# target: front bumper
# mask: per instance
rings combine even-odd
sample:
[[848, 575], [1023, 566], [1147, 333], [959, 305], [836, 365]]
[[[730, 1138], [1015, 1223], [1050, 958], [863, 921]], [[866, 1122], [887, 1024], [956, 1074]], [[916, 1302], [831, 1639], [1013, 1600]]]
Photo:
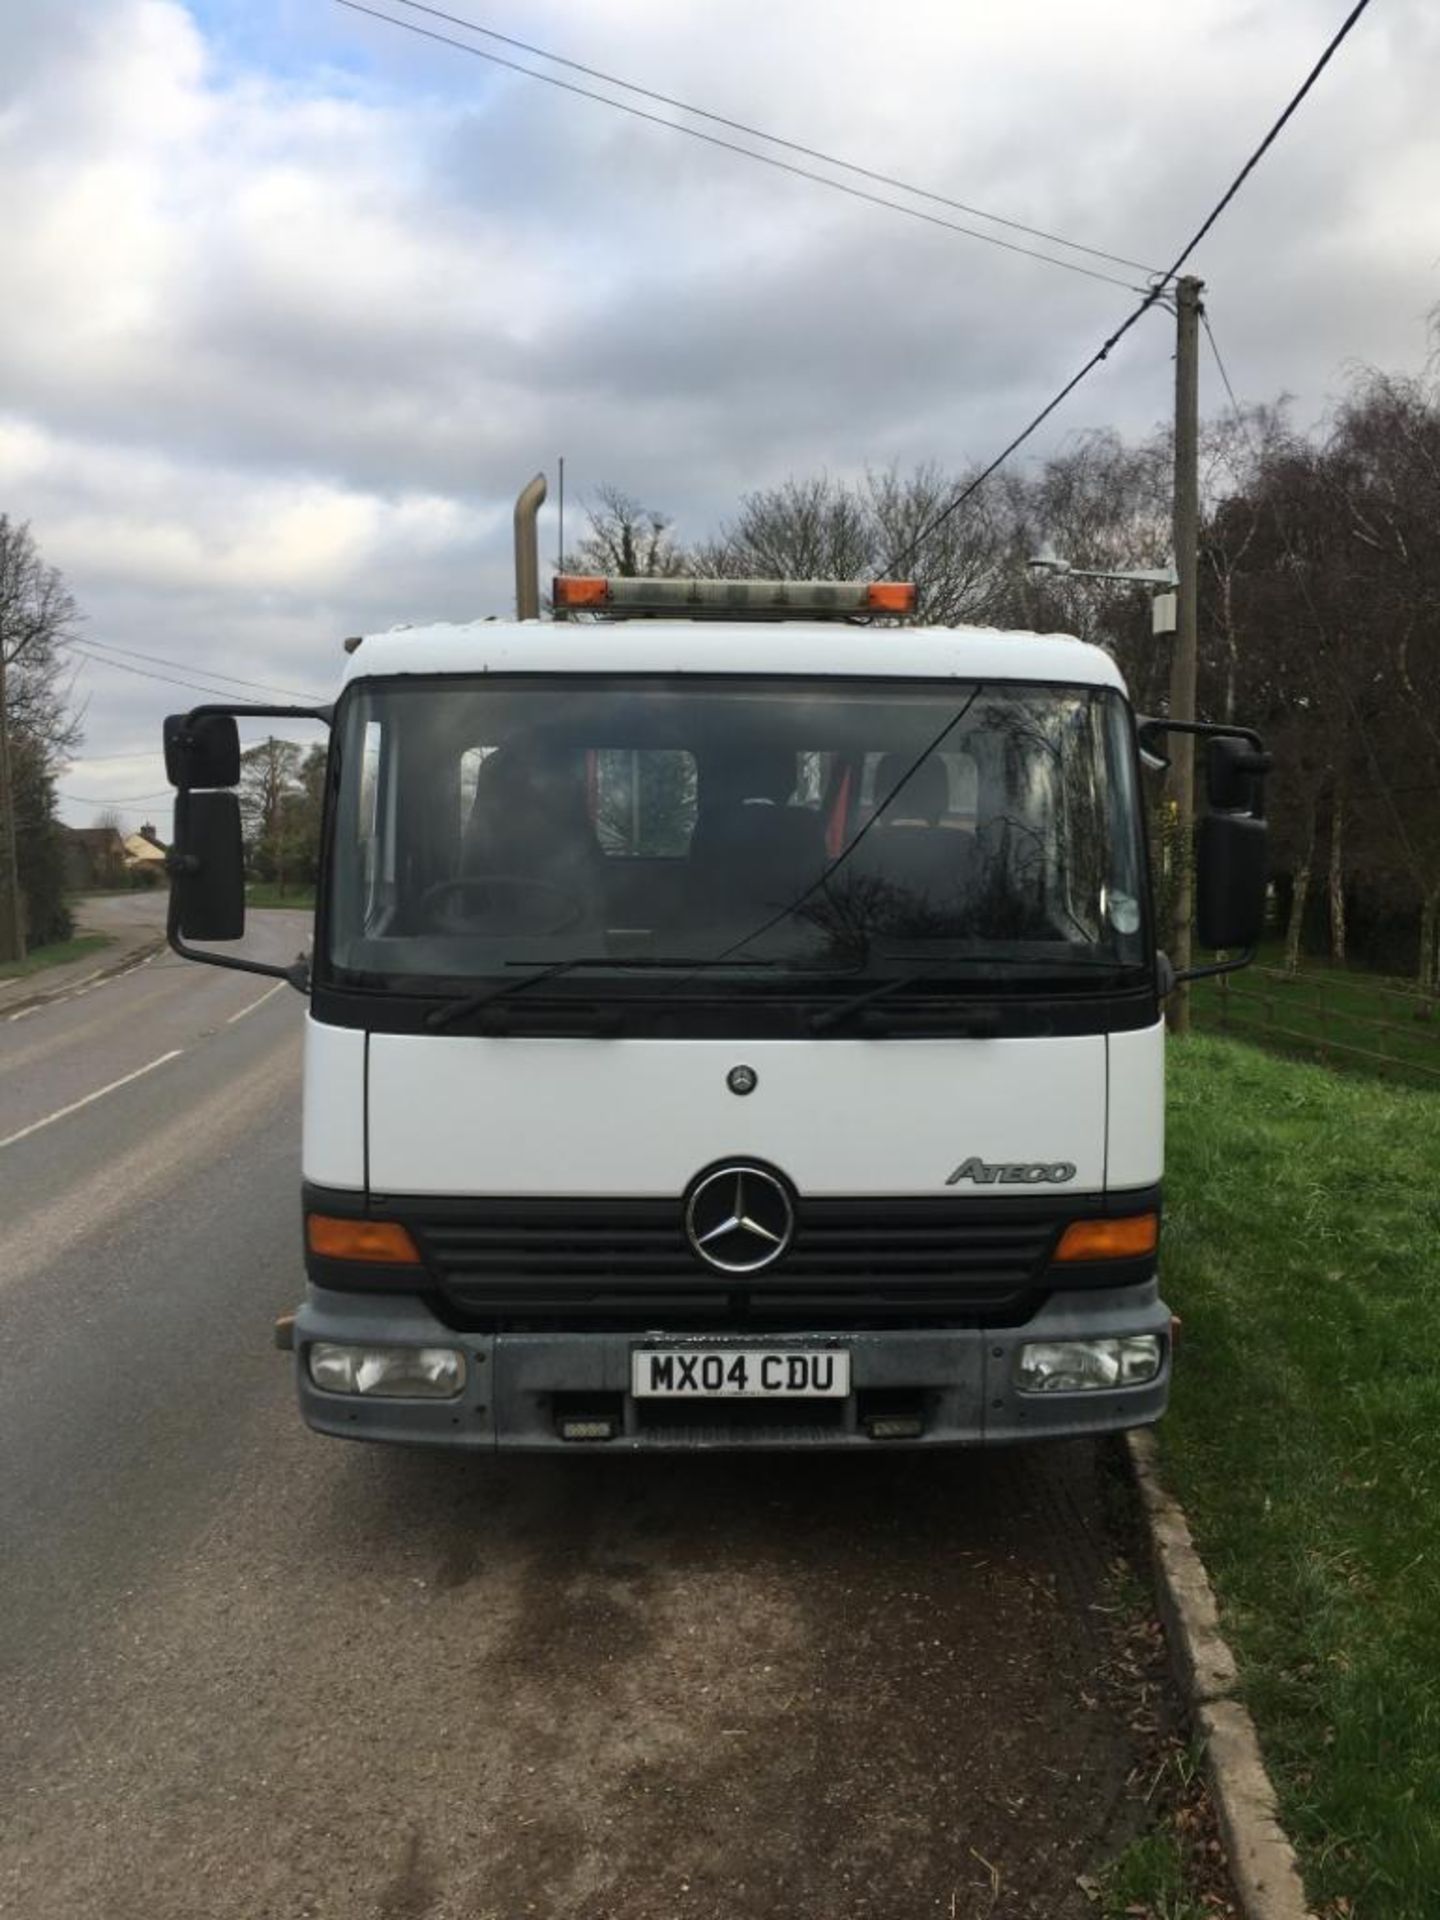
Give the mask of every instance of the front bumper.
[[[573, 1450], [584, 1443], [562, 1439], [557, 1422], [561, 1410], [603, 1406], [616, 1414], [615, 1438], [589, 1444], [611, 1451], [975, 1446], [1101, 1433], [1154, 1423], [1166, 1409], [1170, 1375], [1170, 1315], [1153, 1281], [1132, 1288], [1055, 1293], [1025, 1325], [1012, 1328], [887, 1328], [813, 1334], [804, 1329], [698, 1335], [680, 1331], [548, 1331], [456, 1334], [414, 1296], [343, 1293], [312, 1286], [296, 1317], [293, 1334], [300, 1410], [312, 1429], [341, 1437], [476, 1450]], [[736, 1402], [710, 1401], [699, 1419], [692, 1401], [679, 1412], [667, 1402], [638, 1403], [629, 1393], [631, 1350], [668, 1342], [678, 1345], [841, 1345], [851, 1352], [853, 1390], [849, 1400], [774, 1414], [735, 1411]], [[447, 1401], [381, 1399], [320, 1391], [308, 1377], [308, 1347], [313, 1341], [459, 1347], [467, 1357], [467, 1383], [460, 1397]], [[1121, 1336], [1158, 1333], [1165, 1349], [1160, 1375], [1145, 1386], [1080, 1392], [1020, 1393], [1014, 1385], [1016, 1351], [1027, 1342]], [[874, 1440], [866, 1428], [867, 1408], [898, 1403], [920, 1408], [924, 1427], [918, 1439]]]

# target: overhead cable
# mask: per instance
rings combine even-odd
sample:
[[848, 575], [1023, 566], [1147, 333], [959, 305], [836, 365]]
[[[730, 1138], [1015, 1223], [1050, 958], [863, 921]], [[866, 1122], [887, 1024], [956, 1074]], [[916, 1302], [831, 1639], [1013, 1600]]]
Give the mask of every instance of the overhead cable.
[[173, 797], [173, 790], [168, 788], [147, 795], [129, 796], [124, 798], [99, 796], [78, 796], [56, 788], [59, 797], [75, 804], [116, 807], [124, 810], [147, 811], [145, 803]]
[[[215, 671], [214, 678], [233, 682], [228, 689], [180, 675], [160, 672], [130, 664], [109, 652], [103, 653], [91, 650], [99, 644], [88, 641], [70, 640], [63, 643], [79, 657], [96, 664], [159, 681], [215, 695], [219, 700], [236, 700], [235, 686], [273, 695], [279, 693], [290, 699], [296, 699], [308, 704], [321, 704], [319, 696], [242, 680]], [[201, 671], [212, 671], [202, 666]]]
[[880, 572], [889, 574], [905, 566], [924, 542], [979, 490], [982, 485], [1048, 418], [1152, 307], [1160, 303], [1165, 291], [1228, 206], [1298, 108], [1371, 1], [1357, 1], [1286, 106], [1166, 272], [1085, 364], [1009, 443], [1006, 447], [901, 549], [889, 557]]
[[1132, 282], [1016, 243], [871, 192], [648, 111], [504, 57], [499, 54], [353, 0], [335, 0], [338, 5], [551, 86], [607, 106], [622, 113], [771, 168], [810, 181], [857, 200], [883, 208], [925, 224], [968, 237], [1004, 250], [1132, 291]]
[[[114, 654], [164, 667], [174, 667], [183, 672], [188, 671], [192, 663], [125, 647], [113, 642], [100, 640], [87, 635], [65, 644], [81, 644], [86, 648], [108, 654]], [[269, 683], [262, 683], [226, 673], [205, 665], [199, 668], [211, 678], [265, 693], [282, 693], [289, 697], [313, 703], [317, 696]]]
[[635, 95], [893, 189], [1062, 247], [1149, 275], [1157, 271], [1153, 266], [1083, 243], [973, 205], [848, 160], [622, 78], [418, 0], [390, 0], [404, 6]]
[[[212, 695], [217, 701], [232, 702], [236, 699], [233, 691], [181, 677], [131, 665], [117, 659], [89, 651], [79, 642], [68, 642], [76, 656], [93, 664]], [[302, 696], [307, 703], [319, 704], [312, 695]]]

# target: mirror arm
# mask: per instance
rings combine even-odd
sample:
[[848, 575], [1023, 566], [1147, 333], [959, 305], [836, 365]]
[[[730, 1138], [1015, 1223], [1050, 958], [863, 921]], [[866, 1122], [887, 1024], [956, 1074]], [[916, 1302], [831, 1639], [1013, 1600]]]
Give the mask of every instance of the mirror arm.
[[1240, 970], [1252, 964], [1259, 949], [1253, 945], [1246, 948], [1234, 959], [1176, 971], [1171, 968], [1170, 985], [1162, 990], [1162, 996], [1182, 984], [1190, 981], [1218, 976]]
[[281, 979], [304, 994], [309, 991], [309, 960], [303, 956], [289, 967], [217, 954], [187, 945], [177, 932], [167, 930], [167, 943], [172, 950], [186, 960]]
[[188, 710], [185, 717], [191, 719], [219, 716], [230, 716], [238, 719], [253, 718], [290, 718], [315, 720], [328, 726], [333, 725], [334, 709], [332, 704], [303, 705], [291, 704], [272, 705], [243, 703], [237, 704], [211, 703], [198, 705]]
[[1136, 725], [1138, 738], [1142, 749], [1155, 753], [1157, 758], [1166, 758], [1157, 752], [1158, 736], [1168, 733], [1185, 733], [1199, 737], [1225, 737], [1243, 739], [1257, 752], [1264, 752], [1263, 740], [1254, 730], [1236, 725], [1220, 723], [1186, 722], [1160, 717], [1137, 717]]

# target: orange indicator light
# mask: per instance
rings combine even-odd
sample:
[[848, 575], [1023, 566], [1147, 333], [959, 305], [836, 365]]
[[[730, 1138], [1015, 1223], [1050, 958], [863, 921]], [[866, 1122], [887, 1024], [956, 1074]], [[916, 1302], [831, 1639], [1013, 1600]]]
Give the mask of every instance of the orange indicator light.
[[1052, 1258], [1058, 1262], [1137, 1258], [1153, 1253], [1158, 1245], [1159, 1221], [1155, 1212], [1112, 1219], [1083, 1220], [1072, 1223], [1065, 1231]]

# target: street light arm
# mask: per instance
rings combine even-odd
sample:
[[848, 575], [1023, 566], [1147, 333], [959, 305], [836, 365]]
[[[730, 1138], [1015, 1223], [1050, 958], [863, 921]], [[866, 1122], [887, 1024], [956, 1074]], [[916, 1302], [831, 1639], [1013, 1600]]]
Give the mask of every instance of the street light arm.
[[1053, 553], [1047, 548], [1026, 562], [1031, 569], [1038, 572], [1046, 572], [1062, 577], [1108, 580], [1131, 584], [1152, 586], [1158, 590], [1174, 590], [1178, 585], [1178, 576], [1173, 565], [1163, 570], [1147, 569], [1116, 570], [1112, 569], [1089, 569], [1076, 567]]
[[1085, 569], [1072, 567], [1067, 570], [1070, 576], [1153, 586], [1160, 589], [1174, 589], [1178, 582], [1174, 569], [1158, 570], [1143, 569], [1121, 570]]

